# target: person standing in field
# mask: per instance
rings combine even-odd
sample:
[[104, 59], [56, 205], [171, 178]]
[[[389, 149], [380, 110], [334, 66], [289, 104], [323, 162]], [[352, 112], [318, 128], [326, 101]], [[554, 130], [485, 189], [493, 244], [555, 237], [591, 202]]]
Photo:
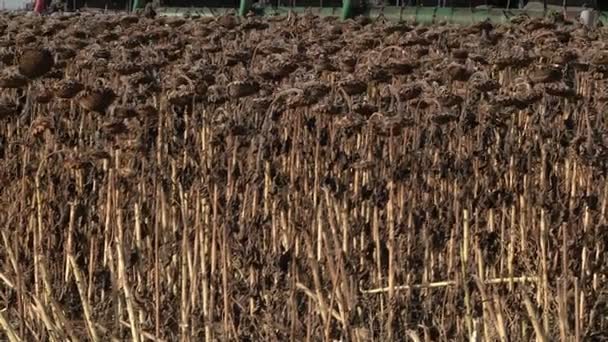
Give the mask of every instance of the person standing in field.
[[35, 0], [34, 12], [38, 14], [40, 14], [45, 11], [46, 5], [45, 0]]

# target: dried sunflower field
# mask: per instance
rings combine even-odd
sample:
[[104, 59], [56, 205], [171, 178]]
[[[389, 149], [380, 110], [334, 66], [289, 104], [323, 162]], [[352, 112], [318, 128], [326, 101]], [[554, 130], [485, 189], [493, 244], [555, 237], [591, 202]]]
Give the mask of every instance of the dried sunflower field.
[[0, 341], [27, 341], [608, 341], [608, 120], [608, 28], [591, 30], [557, 16], [544, 19], [516, 17], [502, 26], [485, 22], [469, 26], [438, 25], [428, 26], [363, 19], [342, 21], [305, 14], [262, 18], [229, 16], [174, 18], [155, 16], [81, 14], [35, 17], [3, 13], [0, 24]]

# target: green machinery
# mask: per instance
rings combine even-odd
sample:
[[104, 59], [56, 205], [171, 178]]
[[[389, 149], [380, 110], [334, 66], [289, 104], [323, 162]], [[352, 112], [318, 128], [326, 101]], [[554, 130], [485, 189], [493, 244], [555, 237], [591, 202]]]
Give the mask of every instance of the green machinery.
[[[513, 16], [524, 15], [532, 17], [544, 17], [556, 12], [565, 13], [568, 18], [575, 19], [583, 9], [582, 4], [593, 3], [593, 0], [588, 1], [566, 0], [530, 0], [524, 8], [514, 8], [513, 4], [523, 0], [504, 0], [509, 6], [498, 7], [487, 5], [489, 1], [485, 0], [477, 1], [473, 0], [444, 0], [418, 1], [418, 5], [410, 5], [412, 0], [393, 0], [389, 3], [371, 5], [368, 0], [335, 0], [324, 3], [320, 0], [318, 5], [310, 5], [310, 1], [298, 4], [297, 0], [293, 0], [287, 5], [279, 3], [254, 3], [254, 0], [233, 0], [235, 3], [223, 4], [217, 0], [193, 5], [186, 0], [176, 3], [161, 4], [157, 11], [160, 15], [179, 16], [187, 14], [205, 16], [213, 16], [228, 13], [237, 13], [241, 16], [252, 14], [260, 16], [268, 16], [292, 13], [311, 13], [323, 16], [337, 16], [343, 20], [360, 15], [375, 18], [383, 17], [393, 21], [407, 21], [428, 24], [443, 22], [452, 23], [469, 24], [486, 20], [498, 23], [509, 21]], [[600, 11], [596, 11], [598, 20], [604, 24], [608, 24], [608, 10], [599, 5]], [[460, 3], [456, 6], [444, 7], [425, 5], [429, 3], [453, 3], [452, 1]], [[146, 0], [131, 0], [133, 9], [142, 8]], [[467, 1], [471, 6], [463, 6]]]

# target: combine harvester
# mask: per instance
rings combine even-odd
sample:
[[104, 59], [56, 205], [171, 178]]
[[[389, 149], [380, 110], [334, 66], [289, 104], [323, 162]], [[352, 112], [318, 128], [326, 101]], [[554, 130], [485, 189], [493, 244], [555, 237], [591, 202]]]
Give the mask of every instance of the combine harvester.
[[[171, 16], [193, 15], [204, 16], [214, 16], [229, 13], [237, 13], [242, 16], [250, 15], [263, 16], [285, 15], [289, 13], [310, 13], [323, 16], [336, 16], [344, 20], [358, 16], [364, 16], [373, 19], [383, 17], [389, 20], [415, 22], [426, 24], [432, 24], [441, 22], [467, 24], [488, 20], [496, 23], [505, 22], [518, 15], [524, 15], [532, 17], [543, 17], [561, 13], [568, 19], [577, 20], [581, 16], [581, 12], [586, 11], [596, 21], [604, 24], [608, 23], [608, 1], [600, 0], [231, 0], [154, 0], [157, 14]], [[67, 0], [70, 8], [105, 8], [131, 11], [144, 8], [149, 0]]]

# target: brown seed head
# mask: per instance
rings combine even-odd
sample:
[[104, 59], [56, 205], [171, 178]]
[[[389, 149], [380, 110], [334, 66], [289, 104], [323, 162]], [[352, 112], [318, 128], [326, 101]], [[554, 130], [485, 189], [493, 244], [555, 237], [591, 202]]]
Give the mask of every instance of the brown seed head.
[[24, 51], [19, 59], [19, 70], [21, 74], [29, 78], [37, 78], [44, 75], [52, 69], [54, 65], [54, 59], [52, 55], [49, 50], [37, 48], [32, 48]]

